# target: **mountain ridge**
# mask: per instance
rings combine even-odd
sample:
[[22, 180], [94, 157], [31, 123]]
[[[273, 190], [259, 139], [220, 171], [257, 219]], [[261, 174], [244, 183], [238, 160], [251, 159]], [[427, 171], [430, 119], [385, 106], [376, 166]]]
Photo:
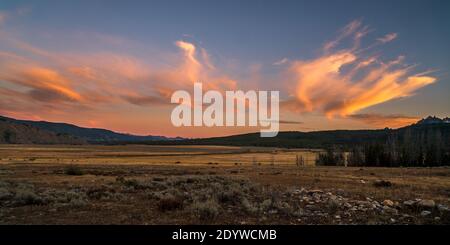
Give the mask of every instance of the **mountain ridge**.
[[[259, 133], [250, 133], [235, 135], [218, 137], [187, 139], [178, 137], [174, 138], [170, 138], [162, 136], [141, 136], [115, 132], [111, 130], [96, 128], [86, 128], [71, 124], [42, 121], [21, 120], [0, 116], [0, 121], [13, 123], [15, 128], [15, 133], [24, 139], [20, 143], [68, 143], [119, 144], [160, 144], [169, 145], [188, 144], [197, 145], [201, 144], [214, 145], [259, 146], [263, 146], [315, 148], [327, 147], [335, 145], [350, 145], [363, 144], [369, 142], [384, 142], [393, 135], [400, 134], [404, 134], [411, 131], [414, 134], [429, 134], [429, 132], [437, 129], [443, 131], [445, 136], [450, 129], [450, 121], [448, 117], [442, 119], [434, 116], [428, 116], [411, 125], [396, 129], [389, 129], [343, 130], [332, 130], [305, 132], [297, 131], [288, 131], [280, 132], [275, 138], [263, 138], [259, 137]], [[30, 130], [36, 133], [38, 131], [42, 138], [53, 139], [47, 141], [39, 139], [33, 139]], [[3, 134], [3, 143], [8, 141], [5, 136], [5, 130], [1, 131], [0, 138]], [[27, 133], [23, 134], [19, 131], [22, 130]], [[21, 127], [16, 125], [21, 125], [27, 127]]]
[[0, 115], [0, 119], [18, 124], [27, 125], [35, 127], [39, 129], [51, 132], [58, 134], [66, 134], [71, 135], [84, 140], [90, 143], [101, 143], [114, 142], [129, 141], [134, 142], [159, 140], [157, 141], [172, 140], [178, 140], [181, 138], [170, 138], [163, 136], [151, 136], [153, 135], [142, 136], [116, 132], [111, 130], [99, 128], [91, 128], [81, 127], [73, 124], [65, 123], [42, 121], [22, 120], [1, 116]]

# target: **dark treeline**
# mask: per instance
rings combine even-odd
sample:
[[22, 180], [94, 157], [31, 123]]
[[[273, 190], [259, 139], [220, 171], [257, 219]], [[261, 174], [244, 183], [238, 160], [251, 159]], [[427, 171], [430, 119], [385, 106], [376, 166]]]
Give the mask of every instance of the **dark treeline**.
[[320, 153], [315, 163], [322, 165], [336, 165], [361, 166], [396, 167], [402, 166], [407, 167], [450, 166], [450, 129], [449, 125], [418, 125], [416, 126], [408, 127], [392, 132], [387, 138], [386, 142], [370, 142], [349, 147], [336, 146], [327, 149], [325, 153]]

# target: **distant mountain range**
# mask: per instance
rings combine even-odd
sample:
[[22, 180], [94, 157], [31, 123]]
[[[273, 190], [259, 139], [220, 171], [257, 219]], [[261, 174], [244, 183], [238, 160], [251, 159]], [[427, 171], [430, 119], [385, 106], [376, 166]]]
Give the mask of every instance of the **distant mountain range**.
[[416, 124], [420, 125], [435, 124], [450, 123], [450, 118], [448, 117], [441, 119], [437, 117], [433, 116], [429, 116], [426, 118], [424, 118], [417, 122]]
[[275, 138], [261, 138], [259, 133], [254, 133], [221, 137], [197, 139], [169, 138], [162, 136], [140, 136], [114, 132], [110, 130], [94, 128], [85, 128], [70, 124], [39, 121], [19, 120], [0, 116], [0, 143], [41, 144], [82, 144], [86, 143], [109, 144], [163, 144], [170, 145], [185, 144], [199, 145], [197, 144], [216, 145], [257, 146], [288, 147], [289, 148], [321, 148], [334, 145], [354, 145], [363, 144], [369, 142], [386, 142], [391, 136], [401, 137], [410, 135], [424, 137], [431, 134], [435, 135], [438, 133], [445, 143], [450, 143], [450, 119], [447, 117], [442, 119], [430, 116], [421, 120], [414, 124], [409, 126], [397, 129], [359, 130], [337, 130], [306, 132], [280, 132]]
[[11, 118], [0, 116], [0, 143], [70, 143], [100, 143], [123, 142], [159, 141], [174, 140], [179, 140], [183, 138], [170, 138], [162, 136], [140, 136], [115, 132], [110, 130], [95, 128], [85, 128], [70, 124], [41, 121], [19, 120]]

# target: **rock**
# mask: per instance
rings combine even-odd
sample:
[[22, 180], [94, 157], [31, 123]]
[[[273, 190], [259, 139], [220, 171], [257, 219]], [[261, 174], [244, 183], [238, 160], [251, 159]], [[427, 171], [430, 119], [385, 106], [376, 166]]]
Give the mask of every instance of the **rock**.
[[431, 212], [429, 211], [422, 211], [420, 215], [423, 217], [425, 217], [431, 214]]
[[388, 199], [387, 199], [383, 201], [383, 205], [391, 207], [394, 206], [394, 202]]
[[436, 221], [440, 221], [440, 217], [434, 217], [435, 222]]
[[299, 195], [305, 193], [305, 189], [303, 188], [299, 189], [297, 189], [292, 192], [294, 194], [295, 194]]
[[404, 200], [403, 205], [410, 207], [414, 206], [416, 203], [416, 201], [412, 200], [407, 200], [409, 201], [405, 201]]
[[338, 197], [334, 195], [330, 195], [329, 198], [329, 200], [338, 200]]
[[449, 207], [448, 207], [444, 205], [440, 204], [438, 205], [437, 206], [438, 210], [441, 212], [449, 212], [450, 211]]
[[337, 189], [335, 192], [336, 194], [341, 196], [345, 194], [345, 191], [342, 189]]
[[310, 209], [311, 210], [315, 208], [314, 205], [311, 205], [309, 204], [305, 206], [306, 209]]
[[321, 198], [321, 195], [318, 193], [313, 193], [312, 195], [313, 199], [318, 200], [322, 199]]
[[331, 208], [335, 209], [340, 207], [341, 203], [337, 200], [335, 199], [329, 199], [328, 202], [328, 207]]
[[398, 214], [398, 210], [394, 208], [392, 208], [388, 206], [383, 206], [383, 212], [387, 214], [396, 215]]
[[358, 181], [362, 184], [366, 184], [366, 182], [367, 181], [363, 180]]
[[324, 192], [322, 190], [314, 189], [313, 190], [309, 190], [308, 193], [310, 195], [316, 194], [320, 194]]
[[347, 208], [352, 208], [353, 207], [350, 203], [346, 202], [345, 204], [344, 202], [344, 207]]
[[419, 207], [422, 208], [426, 208], [431, 209], [435, 207], [435, 203], [434, 200], [422, 200], [417, 203], [418, 208]]
[[335, 219], [341, 219], [341, 218], [338, 214], [337, 216], [336, 214]]
[[356, 204], [362, 207], [366, 206], [370, 206], [371, 204], [371, 202], [367, 201], [357, 201]]

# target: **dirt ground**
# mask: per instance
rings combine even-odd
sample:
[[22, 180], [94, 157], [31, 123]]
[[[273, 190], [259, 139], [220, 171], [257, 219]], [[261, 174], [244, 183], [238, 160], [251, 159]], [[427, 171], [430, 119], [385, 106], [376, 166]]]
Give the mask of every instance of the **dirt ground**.
[[450, 168], [364, 168], [300, 166], [295, 166], [295, 156], [301, 154], [315, 154], [310, 150], [287, 150], [267, 148], [199, 147], [110, 146], [25, 146], [3, 145], [0, 149], [0, 224], [7, 224], [449, 224], [450, 186]]

